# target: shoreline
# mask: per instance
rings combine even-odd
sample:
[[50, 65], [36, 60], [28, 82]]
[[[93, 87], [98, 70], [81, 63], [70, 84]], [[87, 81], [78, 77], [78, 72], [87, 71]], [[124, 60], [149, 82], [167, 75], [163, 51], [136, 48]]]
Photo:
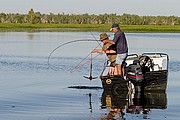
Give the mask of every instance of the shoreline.
[[[0, 24], [0, 32], [87, 32], [91, 31], [96, 32], [109, 32], [109, 30], [111, 26], [111, 24]], [[180, 27], [179, 25], [169, 26], [151, 25], [120, 25], [121, 29], [125, 32], [130, 33], [180, 33]]]

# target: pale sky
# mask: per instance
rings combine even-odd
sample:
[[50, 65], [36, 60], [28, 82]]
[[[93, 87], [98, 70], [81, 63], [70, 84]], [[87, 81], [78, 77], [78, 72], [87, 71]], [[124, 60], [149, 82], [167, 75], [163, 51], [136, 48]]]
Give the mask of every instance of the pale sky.
[[159, 16], [157, 15], [163, 16], [161, 15], [169, 16], [171, 15], [180, 16], [180, 0], [1, 0], [0, 3], [0, 13], [16, 13], [27, 14], [30, 9], [33, 8], [35, 12], [45, 13], [47, 14], [52, 13], [57, 14], [57, 13], [74, 14], [82, 14], [86, 13], [91, 14], [102, 14], [106, 13], [108, 14], [115, 13], [119, 15], [122, 15], [123, 13], [141, 15], [152, 15]]

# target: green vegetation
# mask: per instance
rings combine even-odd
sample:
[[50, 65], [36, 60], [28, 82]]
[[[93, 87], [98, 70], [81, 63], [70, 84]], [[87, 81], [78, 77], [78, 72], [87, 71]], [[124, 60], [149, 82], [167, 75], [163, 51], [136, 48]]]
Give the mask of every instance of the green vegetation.
[[54, 13], [46, 14], [41, 14], [40, 12], [36, 12], [32, 9], [30, 9], [27, 14], [21, 14], [15, 13], [17, 14], [11, 13], [7, 14], [3, 13], [0, 13], [0, 31], [101, 31], [105, 32], [109, 31], [110, 28], [113, 23], [119, 23], [121, 27], [121, 29], [125, 31], [126, 32], [180, 32], [180, 17], [174, 16], [140, 16], [132, 14], [125, 14], [121, 15], [111, 14], [107, 14], [93, 15], [95, 14], [90, 15], [86, 13], [87, 14], [63, 14], [65, 13], [59, 14], [52, 14]]
[[175, 33], [180, 32], [180, 26], [167, 26], [153, 25], [125, 25], [121, 27], [123, 28], [122, 29], [127, 32], [177, 32]]
[[0, 24], [0, 31], [107, 31], [107, 27], [108, 28], [108, 30], [111, 25], [94, 24], [16, 24], [10, 23], [12, 24]]
[[[92, 31], [107, 32], [110, 30], [111, 24], [17, 24], [13, 23], [15, 24], [10, 23], [12, 24], [0, 24], [0, 31], [34, 31]], [[173, 26], [169, 26], [151, 25], [121, 25], [121, 29], [126, 32], [180, 32], [180, 27], [179, 25]]]

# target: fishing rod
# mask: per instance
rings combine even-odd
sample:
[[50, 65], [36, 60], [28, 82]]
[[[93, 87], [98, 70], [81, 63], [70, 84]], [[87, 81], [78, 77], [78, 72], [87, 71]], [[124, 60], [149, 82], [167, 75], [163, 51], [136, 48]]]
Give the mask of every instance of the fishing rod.
[[[92, 54], [92, 51], [81, 61], [72, 69], [71, 69], [70, 73], [71, 71], [71, 73], [75, 71], [76, 68], [79, 68], [80, 64], [82, 67], [81, 63], [86, 59], [87, 59], [88, 56]], [[99, 45], [99, 44], [94, 48], [95, 50]], [[83, 63], [83, 65], [84, 65], [84, 64]]]
[[71, 43], [80, 42], [86, 42], [93, 41], [97, 41], [97, 42], [101, 40], [99, 40], [95, 39], [97, 40], [91, 39], [78, 39], [80, 40], [75, 40], [64, 43], [58, 46], [54, 49], [52, 50], [48, 57], [48, 64], [49, 68], [50, 68], [55, 71], [58, 71], [52, 67], [51, 68], [50, 62], [50, 58], [53, 53], [58, 49], [63, 46]]
[[[70, 70], [72, 71], [69, 72], [73, 73], [74, 72], [79, 68], [86, 64], [91, 61], [91, 59], [87, 61], [85, 63], [81, 64], [81, 66], [80, 65], [80, 64], [74, 68]], [[98, 54], [92, 58], [93, 59], [99, 56], [100, 55], [102, 55], [100, 53]]]
[[[79, 66], [91, 53], [90, 64], [90, 76], [89, 77], [85, 76], [83, 77], [86, 78], [90, 80], [98, 78], [99, 77], [93, 77], [92, 74], [92, 58], [93, 60], [92, 55], [92, 50], [78, 65], [72, 70], [70, 71], [73, 72], [78, 68], [79, 68]], [[101, 46], [102, 49], [101, 43], [99, 41], [101, 40], [97, 40], [93, 33], [91, 32], [90, 31], [91, 34], [98, 43], [98, 46], [93, 49], [95, 49], [99, 46]], [[97, 56], [94, 57], [96, 57], [100, 55], [99, 53]], [[84, 65], [84, 64], [83, 63], [83, 65]]]
[[[82, 42], [87, 41], [85, 42], [90, 41], [97, 41], [98, 43], [98, 45], [93, 49], [95, 49], [99, 46], [101, 46], [102, 49], [101, 43], [99, 41], [101, 40], [97, 40], [95, 36], [94, 36], [92, 32], [90, 32], [92, 36], [93, 36], [95, 40], [85, 39], [79, 40], [75, 40], [64, 43], [58, 46], [54, 49], [52, 51], [49, 55], [48, 58], [48, 64], [49, 68], [53, 69], [54, 71], [58, 71], [56, 70], [52, 67], [50, 65], [50, 58], [51, 56], [56, 50], [65, 45], [76, 42]], [[76, 67], [70, 71], [73, 72], [78, 68], [79, 68], [80, 64], [86, 59], [87, 59], [88, 56], [91, 55], [90, 62], [90, 76], [89, 77], [83, 76], [86, 78], [90, 80], [98, 78], [96, 77], [92, 77], [92, 58], [93, 60], [92, 55], [92, 51], [77, 65], [78, 66], [74, 66]], [[94, 58], [98, 56], [99, 56], [99, 54], [94, 57]]]
[[[89, 77], [85, 76], [83, 77], [89, 79], [90, 80], [98, 78], [99, 77], [93, 77], [92, 74], [92, 52], [91, 52], [90, 65], [90, 76]], [[99, 46], [101, 46], [102, 49], [101, 43], [100, 45], [100, 43], [96, 38], [92, 32], [90, 32], [91, 34], [97, 42]], [[96, 48], [95, 47], [95, 49], [96, 49]], [[99, 54], [98, 53], [98, 55], [99, 55]]]

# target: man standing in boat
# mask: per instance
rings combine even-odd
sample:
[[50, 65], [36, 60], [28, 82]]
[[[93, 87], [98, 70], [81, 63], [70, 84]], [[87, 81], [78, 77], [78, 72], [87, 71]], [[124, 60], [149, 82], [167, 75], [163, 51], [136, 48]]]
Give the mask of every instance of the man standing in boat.
[[119, 24], [113, 24], [110, 30], [111, 31], [114, 33], [114, 37], [113, 40], [105, 40], [105, 43], [109, 43], [117, 45], [116, 46], [116, 53], [117, 51], [116, 64], [117, 74], [123, 76], [124, 74], [124, 68], [123, 63], [126, 58], [128, 54], [128, 47], [126, 37], [123, 31], [120, 29]]
[[105, 40], [109, 40], [109, 36], [105, 33], [101, 33], [103, 34], [100, 34], [100, 38], [101, 42], [103, 42], [104, 43], [102, 49], [95, 49], [91, 52], [103, 53], [101, 54], [105, 53], [106, 53], [106, 54], [108, 58], [111, 63], [110, 64], [110, 68], [108, 74], [111, 75], [117, 74], [117, 72], [115, 70], [115, 63], [117, 55], [116, 52], [116, 48], [114, 44], [110, 43], [106, 42], [108, 43], [105, 43]]

